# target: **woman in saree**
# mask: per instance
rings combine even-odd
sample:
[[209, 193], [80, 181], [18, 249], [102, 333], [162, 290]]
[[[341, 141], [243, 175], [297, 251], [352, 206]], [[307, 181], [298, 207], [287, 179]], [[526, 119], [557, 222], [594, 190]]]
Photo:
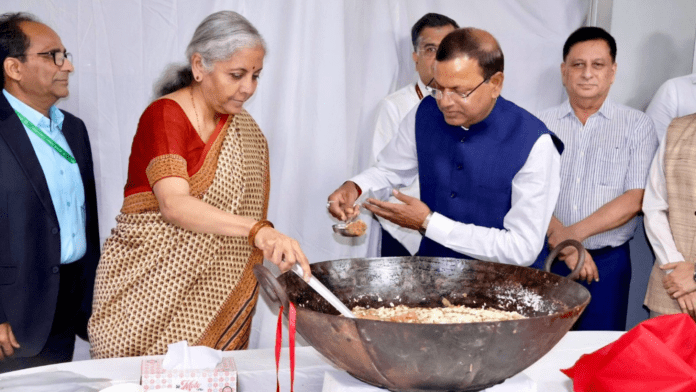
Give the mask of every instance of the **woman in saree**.
[[186, 339], [190, 345], [204, 345], [222, 350], [244, 349], [248, 344], [252, 315], [258, 296], [258, 285], [252, 271], [253, 266], [262, 262], [264, 257], [278, 266], [283, 273], [299, 262], [307, 280], [310, 275], [309, 264], [298, 243], [277, 231], [266, 218], [269, 193], [269, 171], [267, 142], [254, 120], [242, 107], [256, 89], [265, 54], [265, 43], [256, 29], [242, 16], [229, 10], [209, 15], [198, 27], [186, 51], [189, 64], [180, 68], [170, 67], [158, 84], [156, 98], [141, 116], [131, 151], [124, 203], [115, 228], [105, 243], [97, 273], [92, 317], [89, 322], [89, 334], [93, 358], [165, 354], [168, 344]]

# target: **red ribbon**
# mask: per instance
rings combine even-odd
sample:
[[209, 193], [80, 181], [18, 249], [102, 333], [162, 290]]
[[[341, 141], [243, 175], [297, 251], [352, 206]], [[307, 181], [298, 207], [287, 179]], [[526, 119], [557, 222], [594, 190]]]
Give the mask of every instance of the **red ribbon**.
[[296, 321], [296, 310], [294, 305], [290, 302], [289, 321], [289, 337], [290, 365], [291, 387], [291, 392], [293, 392], [294, 384], [295, 357], [295, 343]]
[[277, 388], [277, 392], [280, 392], [279, 375], [279, 364], [281, 348], [282, 340], [282, 321], [283, 307], [281, 304], [280, 308], [277, 325], [276, 339], [275, 354], [276, 368]]
[[[296, 321], [296, 310], [294, 304], [290, 301], [289, 316], [289, 342], [290, 364], [291, 392], [294, 392], [294, 381], [295, 359], [295, 343]], [[276, 365], [277, 392], [280, 392], [279, 373], [279, 365], [282, 342], [282, 322], [283, 306], [281, 305], [278, 318], [276, 337], [275, 355]]]

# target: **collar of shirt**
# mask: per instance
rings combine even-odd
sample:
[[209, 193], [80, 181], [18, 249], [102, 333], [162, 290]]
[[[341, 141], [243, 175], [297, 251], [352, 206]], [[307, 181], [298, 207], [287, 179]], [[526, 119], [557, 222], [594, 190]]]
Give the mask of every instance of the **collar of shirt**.
[[[616, 106], [614, 102], [608, 97], [607, 97], [598, 111], [590, 116], [590, 117], [594, 116], [598, 114], [609, 120], [613, 118], [616, 110]], [[564, 103], [560, 107], [558, 114], [559, 119], [569, 116], [575, 116], [575, 113], [567, 98]]]
[[430, 90], [418, 76], [417, 79], [417, 84], [421, 91], [424, 97], [430, 95]]
[[62, 132], [62, 126], [64, 119], [63, 113], [54, 105], [49, 109], [49, 113], [50, 119], [40, 113], [15, 97], [4, 89], [3, 88], [3, 93], [14, 110], [18, 111], [20, 113], [32, 123], [44, 131], [48, 136], [53, 137], [58, 132]]

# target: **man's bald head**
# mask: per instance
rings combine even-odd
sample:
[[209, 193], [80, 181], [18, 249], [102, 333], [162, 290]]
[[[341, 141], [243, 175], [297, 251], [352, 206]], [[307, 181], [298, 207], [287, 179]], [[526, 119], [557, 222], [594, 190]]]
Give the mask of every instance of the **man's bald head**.
[[477, 61], [482, 71], [484, 79], [488, 79], [496, 73], [504, 71], [504, 58], [503, 53], [496, 39], [487, 31], [475, 28], [461, 28], [450, 33], [441, 41], [436, 57], [436, 61], [441, 62], [464, 56]]

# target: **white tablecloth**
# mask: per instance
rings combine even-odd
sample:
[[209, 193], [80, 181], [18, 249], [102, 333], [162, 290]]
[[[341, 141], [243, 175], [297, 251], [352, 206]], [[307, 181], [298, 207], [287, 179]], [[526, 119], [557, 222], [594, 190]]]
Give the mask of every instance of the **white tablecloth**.
[[[53, 391], [97, 391], [108, 386], [123, 383], [139, 383], [141, 360], [156, 357], [132, 357], [99, 360], [79, 361], [28, 369], [4, 374], [0, 374], [0, 391], [31, 391], [28, 385], [49, 382]], [[536, 384], [537, 391], [565, 391], [572, 392], [572, 382], [559, 369], [571, 367], [581, 355], [592, 352], [614, 341], [621, 336], [622, 332], [586, 332], [569, 332], [550, 352], [524, 371], [518, 379], [531, 380]], [[223, 355], [234, 357], [238, 371], [240, 392], [274, 391], [276, 383], [274, 353], [272, 349], [228, 352]], [[326, 375], [339, 382], [342, 377], [351, 377], [334, 366], [312, 347], [296, 347], [295, 390], [305, 392], [322, 392]], [[285, 347], [281, 353], [280, 376], [282, 391], [290, 391], [289, 355]], [[83, 389], [67, 388], [68, 383], [83, 385]], [[375, 392], [384, 390], [372, 387]], [[60, 389], [63, 381], [66, 388]]]

